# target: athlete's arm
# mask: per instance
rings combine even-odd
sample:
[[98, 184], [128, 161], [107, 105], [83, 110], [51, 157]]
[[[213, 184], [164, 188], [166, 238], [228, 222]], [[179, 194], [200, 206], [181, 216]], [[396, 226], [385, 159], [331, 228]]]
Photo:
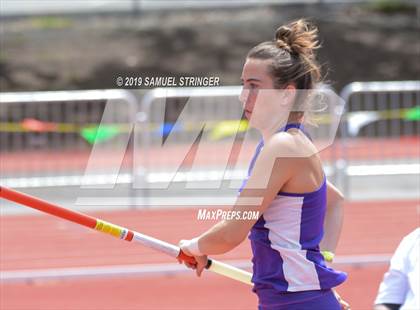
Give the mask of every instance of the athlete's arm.
[[[232, 211], [241, 213], [258, 211], [260, 217], [283, 186], [290, 178], [296, 165], [296, 159], [291, 157], [286, 158], [284, 157], [280, 158], [279, 150], [289, 149], [294, 147], [293, 141], [286, 134], [276, 134], [265, 146], [258, 157], [251, 175], [248, 180], [246, 185], [240, 194], [235, 205], [232, 207]], [[230, 220], [223, 220], [201, 235], [198, 240], [198, 247], [202, 253], [214, 255], [224, 253], [231, 250], [240, 244], [247, 236], [251, 228], [258, 219], [242, 220], [244, 219], [232, 219]], [[256, 202], [249, 201], [257, 199]]]
[[[259, 216], [261, 216], [278, 193], [278, 192], [291, 177], [294, 171], [299, 168], [299, 162], [293, 154], [296, 149], [296, 144], [289, 136], [282, 133], [278, 133], [271, 138], [262, 150], [257, 159], [251, 174], [245, 186], [239, 195], [236, 204], [231, 208], [232, 212], [259, 212]], [[212, 255], [221, 254], [230, 251], [241, 243], [247, 236], [251, 228], [258, 219], [235, 219], [227, 220], [227, 219], [218, 223], [198, 237], [187, 241], [181, 240], [179, 246], [187, 255], [194, 256], [197, 262], [196, 265], [185, 263], [189, 268], [195, 269], [199, 277], [207, 264], [207, 255]], [[250, 204], [246, 203], [251, 199], [258, 199]], [[195, 253], [189, 251], [193, 248]]]
[[327, 184], [327, 207], [324, 223], [324, 235], [323, 239], [320, 244], [321, 251], [329, 251], [335, 254], [335, 252], [341, 232], [343, 223], [344, 212], [343, 208], [343, 204], [344, 196], [333, 184], [328, 181]]
[[[257, 159], [251, 174], [247, 181], [246, 185], [239, 195], [236, 204], [230, 209], [234, 212], [259, 212], [259, 216], [261, 216], [275, 197], [278, 192], [291, 177], [293, 173], [298, 167], [298, 162], [292, 154], [296, 148], [296, 144], [288, 134], [282, 133], [278, 133], [273, 136], [265, 145]], [[240, 244], [247, 236], [251, 228], [258, 219], [250, 219], [244, 220], [233, 219], [229, 220], [227, 219], [220, 222], [198, 237], [191, 240], [180, 242], [180, 247], [186, 254], [195, 256], [198, 265], [189, 267], [196, 269], [198, 275], [200, 275], [207, 261], [206, 257], [201, 255], [208, 254], [214, 255], [228, 252]], [[244, 203], [251, 199], [257, 199], [250, 204]], [[284, 157], [285, 152], [290, 156]]]

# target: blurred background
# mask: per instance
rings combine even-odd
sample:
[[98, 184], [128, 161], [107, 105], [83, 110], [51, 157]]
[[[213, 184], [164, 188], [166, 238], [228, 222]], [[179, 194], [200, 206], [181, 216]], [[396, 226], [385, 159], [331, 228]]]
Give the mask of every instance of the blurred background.
[[[416, 1], [379, 0], [359, 1], [310, 0], [304, 1], [87, 1], [21, 1], [1, 0], [0, 8], [0, 183], [72, 209], [76, 209], [173, 243], [198, 235], [214, 222], [197, 220], [197, 208], [225, 207], [232, 202], [237, 188], [246, 174], [247, 163], [259, 138], [240, 117], [241, 106], [238, 100], [241, 69], [248, 50], [262, 41], [271, 40], [276, 27], [298, 18], [306, 17], [319, 27], [321, 45], [319, 60], [323, 67], [325, 96], [332, 104], [318, 116], [318, 126], [312, 129], [320, 148], [327, 176], [346, 194], [345, 221], [334, 267], [349, 272], [349, 280], [338, 290], [354, 309], [370, 309], [391, 255], [403, 236], [419, 226], [420, 168], [420, 78], [419, 6]], [[88, 231], [76, 225], [1, 200], [0, 205], [0, 309], [256, 309], [256, 299], [247, 286], [209, 274], [200, 279], [162, 254]], [[186, 77], [219, 77], [221, 87], [201, 88], [157, 88], [136, 85], [131, 77]], [[246, 242], [235, 250], [217, 258], [246, 269], [251, 267], [249, 246]], [[181, 112], [186, 117], [176, 123]], [[175, 181], [165, 188], [174, 175]], [[117, 83], [122, 76], [124, 86]], [[192, 184], [194, 190], [184, 189]]]
[[314, 21], [320, 29], [320, 38], [324, 47], [319, 52], [319, 60], [325, 67], [326, 77], [339, 92], [348, 83], [356, 81], [411, 80], [418, 78], [419, 64], [416, 60], [418, 53], [418, 16], [414, 1], [322, 1], [153, 1], [138, 0], [126, 1], [13, 1], [3, 0], [1, 4], [1, 55], [0, 60], [2, 91], [52, 90], [114, 88], [116, 76], [130, 74], [183, 76], [187, 75], [202, 76], [218, 75], [223, 85], [238, 85], [241, 68], [247, 51], [259, 42], [272, 39], [274, 31], [280, 24], [305, 16]]

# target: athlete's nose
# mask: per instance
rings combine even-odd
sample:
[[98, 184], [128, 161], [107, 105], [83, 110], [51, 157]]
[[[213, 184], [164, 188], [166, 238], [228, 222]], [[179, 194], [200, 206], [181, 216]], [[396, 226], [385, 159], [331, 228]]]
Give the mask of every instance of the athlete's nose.
[[243, 108], [245, 108], [245, 105], [246, 103], [250, 92], [248, 91], [250, 90], [243, 87], [239, 96], [239, 100], [242, 104]]

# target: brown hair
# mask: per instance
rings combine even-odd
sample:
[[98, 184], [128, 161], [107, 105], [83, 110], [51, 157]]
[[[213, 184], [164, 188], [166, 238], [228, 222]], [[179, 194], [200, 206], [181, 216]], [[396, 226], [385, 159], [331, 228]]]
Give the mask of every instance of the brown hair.
[[315, 58], [314, 50], [320, 47], [318, 43], [317, 36], [318, 31], [316, 27], [303, 19], [299, 19], [288, 24], [280, 27], [276, 30], [274, 40], [261, 43], [250, 50], [246, 58], [266, 60], [271, 60], [269, 67], [269, 72], [273, 79], [275, 88], [283, 88], [292, 83], [298, 89], [312, 89], [321, 79], [320, 67]]

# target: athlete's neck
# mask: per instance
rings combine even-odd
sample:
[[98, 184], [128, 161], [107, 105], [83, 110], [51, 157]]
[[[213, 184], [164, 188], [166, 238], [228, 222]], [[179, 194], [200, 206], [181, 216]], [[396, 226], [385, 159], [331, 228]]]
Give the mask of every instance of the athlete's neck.
[[282, 120], [284, 121], [279, 122], [272, 126], [264, 129], [259, 132], [261, 132], [264, 143], [266, 143], [270, 138], [272, 136], [276, 133], [282, 128], [284, 128], [289, 124], [302, 124], [303, 122], [303, 117], [294, 117], [293, 118], [292, 113], [287, 120]]

